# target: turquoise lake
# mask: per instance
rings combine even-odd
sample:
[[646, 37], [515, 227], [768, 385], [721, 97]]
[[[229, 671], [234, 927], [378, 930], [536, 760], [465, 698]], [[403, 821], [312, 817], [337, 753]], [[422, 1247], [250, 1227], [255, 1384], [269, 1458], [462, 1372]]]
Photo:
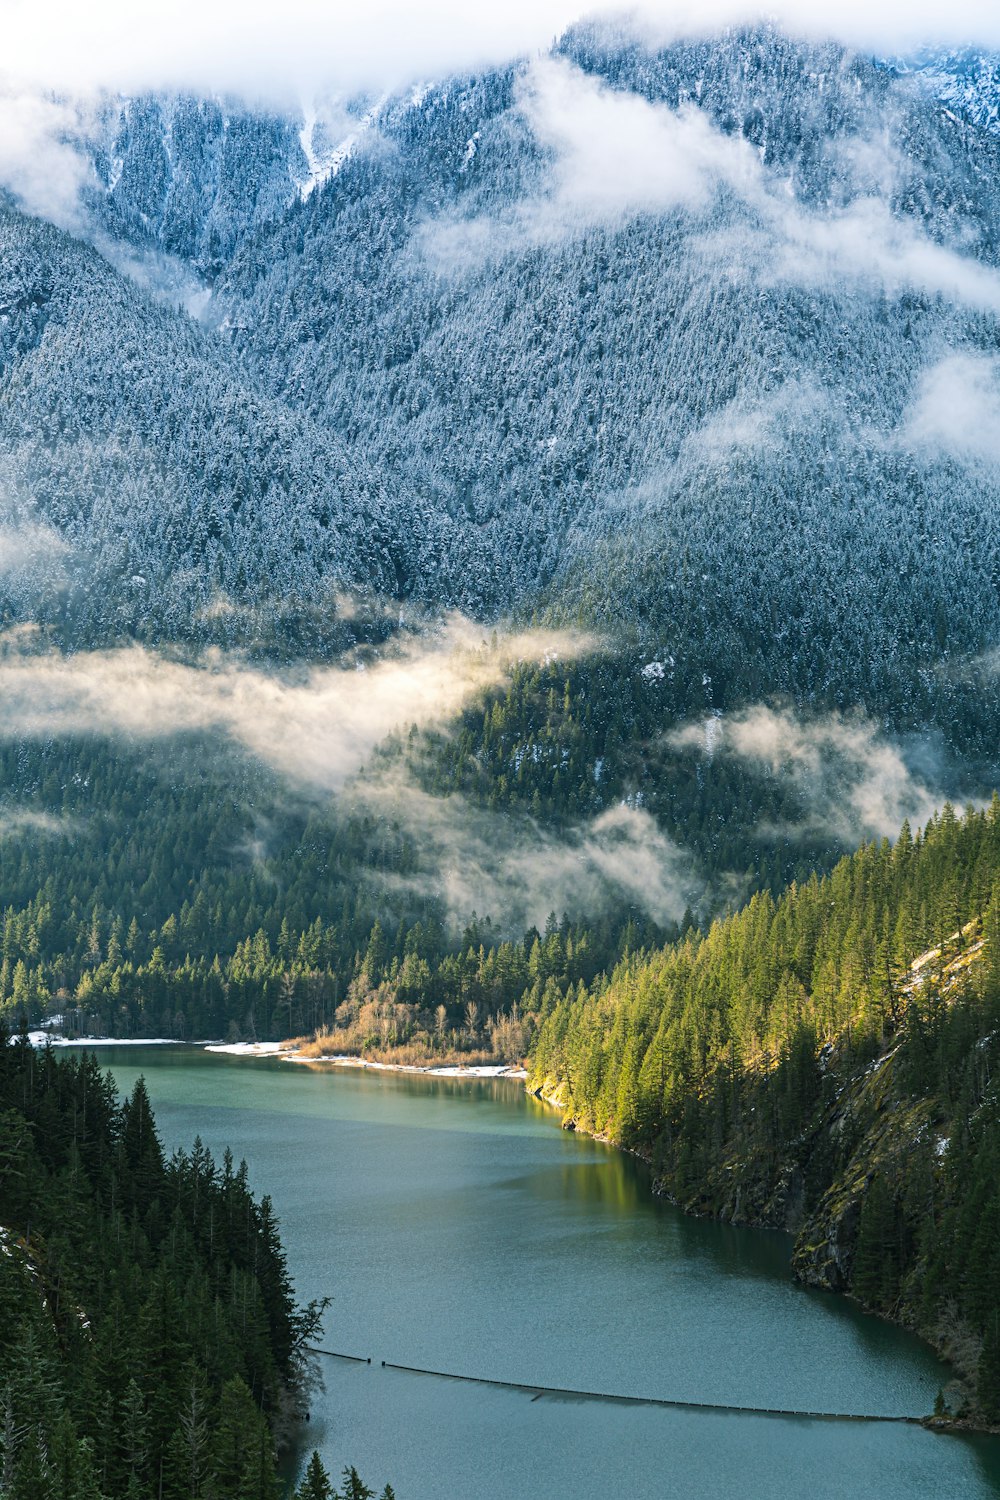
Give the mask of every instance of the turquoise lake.
[[651, 1197], [645, 1166], [596, 1142], [560, 1130], [558, 1115], [510, 1080], [454, 1080], [239, 1058], [173, 1046], [99, 1049], [123, 1091], [144, 1073], [165, 1146], [189, 1145], [197, 1133], [219, 1157], [226, 1146], [248, 1162], [255, 1191], [273, 1196], [299, 1297], [332, 1296], [322, 1343], [330, 1349], [371, 1358], [371, 1366], [322, 1360], [325, 1390], [315, 1396], [302, 1451], [317, 1447], [334, 1473], [352, 1463], [374, 1489], [391, 1482], [399, 1500], [517, 1500], [527, 1497], [622, 1495], [634, 1500], [845, 1500], [977, 1500], [1000, 1496], [1000, 1439], [936, 1435], [914, 1426], [778, 1418], [624, 1405], [468, 1385], [382, 1369], [381, 1360], [516, 1382], [748, 1406], [894, 1414], [927, 1413], [947, 1372], [924, 1344], [834, 1296], [804, 1291], [790, 1279], [788, 1237], [693, 1220]]

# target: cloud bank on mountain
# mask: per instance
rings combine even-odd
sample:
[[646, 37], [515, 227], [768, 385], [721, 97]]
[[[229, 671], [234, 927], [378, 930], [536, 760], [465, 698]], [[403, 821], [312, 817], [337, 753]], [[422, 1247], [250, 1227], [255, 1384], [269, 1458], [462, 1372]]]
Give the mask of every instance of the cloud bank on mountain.
[[898, 50], [927, 41], [1000, 45], [1000, 11], [981, 0], [959, 0], [945, 8], [933, 0], [895, 1], [876, 7], [854, 0], [816, 5], [812, 0], [774, 0], [765, 6], [740, 0], [641, 0], [637, 6], [597, 7], [564, 0], [514, 0], [502, 6], [470, 6], [457, 0], [431, 0], [417, 11], [403, 0], [375, 0], [363, 6], [295, 0], [279, 7], [264, 0], [154, 0], [138, 9], [124, 0], [102, 0], [86, 8], [65, 0], [39, 6], [28, 0], [15, 0], [5, 9], [4, 68], [56, 90], [182, 88], [274, 96], [311, 87], [382, 88], [485, 66], [545, 49], [556, 35], [584, 15], [605, 10], [624, 12], [657, 42], [768, 16], [791, 31], [810, 36], [831, 35], [858, 46]]
[[0, 655], [0, 697], [5, 705], [0, 730], [4, 737], [85, 734], [122, 735], [139, 741], [201, 731], [220, 734], [298, 784], [328, 792], [340, 789], [392, 729], [444, 724], [477, 692], [501, 679], [512, 661], [572, 656], [592, 643], [586, 638], [541, 631], [505, 637], [491, 644], [468, 622], [454, 618], [440, 632], [406, 644], [394, 655], [285, 676], [252, 667], [218, 651], [208, 651], [197, 662], [184, 662], [140, 646], [72, 654], [24, 651], [22, 637], [8, 638]]

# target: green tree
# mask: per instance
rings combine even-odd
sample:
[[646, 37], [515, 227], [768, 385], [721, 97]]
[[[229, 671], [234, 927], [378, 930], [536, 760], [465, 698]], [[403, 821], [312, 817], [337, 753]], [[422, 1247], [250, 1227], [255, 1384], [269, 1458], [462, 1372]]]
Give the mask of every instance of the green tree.
[[375, 1492], [365, 1485], [353, 1466], [349, 1466], [344, 1469], [342, 1476], [342, 1489], [339, 1493], [339, 1500], [376, 1500]]
[[318, 1451], [314, 1450], [307, 1466], [305, 1474], [295, 1493], [295, 1500], [332, 1500], [334, 1493], [332, 1485]]

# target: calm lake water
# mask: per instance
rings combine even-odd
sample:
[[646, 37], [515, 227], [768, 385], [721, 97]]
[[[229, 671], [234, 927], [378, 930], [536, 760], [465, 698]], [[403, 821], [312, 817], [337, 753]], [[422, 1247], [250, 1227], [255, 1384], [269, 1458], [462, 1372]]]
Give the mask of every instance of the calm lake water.
[[242, 1059], [181, 1048], [101, 1048], [123, 1091], [144, 1073], [166, 1147], [190, 1144], [197, 1133], [218, 1156], [227, 1144], [248, 1162], [255, 1190], [273, 1195], [299, 1295], [334, 1297], [322, 1343], [332, 1349], [373, 1358], [371, 1367], [322, 1360], [326, 1391], [316, 1398], [303, 1446], [318, 1447], [333, 1472], [353, 1463], [373, 1488], [391, 1482], [400, 1500], [519, 1500], [529, 1497], [627, 1495], [632, 1500], [869, 1500], [976, 1500], [1000, 1496], [1000, 1440], [938, 1436], [914, 1427], [692, 1412], [544, 1397], [382, 1370], [381, 1360], [520, 1382], [745, 1405], [882, 1413], [926, 1413], [946, 1372], [924, 1345], [834, 1297], [798, 1289], [789, 1278], [787, 1237], [691, 1220], [650, 1196], [643, 1166], [595, 1142], [559, 1130], [558, 1116], [509, 1080], [459, 1081]]

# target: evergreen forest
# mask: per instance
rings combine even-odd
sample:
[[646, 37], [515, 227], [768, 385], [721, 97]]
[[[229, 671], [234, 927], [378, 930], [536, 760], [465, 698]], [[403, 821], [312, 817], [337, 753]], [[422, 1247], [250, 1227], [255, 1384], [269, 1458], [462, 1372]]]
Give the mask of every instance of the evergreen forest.
[[308, 1350], [323, 1308], [296, 1304], [271, 1199], [253, 1197], [244, 1163], [216, 1162], [197, 1139], [190, 1150], [164, 1153], [142, 1079], [124, 1100], [91, 1054], [60, 1058], [0, 1029], [0, 1493], [14, 1500], [278, 1500], [277, 1446], [287, 1444], [306, 1409], [311, 1373]]
[[996, 1425], [1000, 1420], [1000, 1259], [997, 1154], [1000, 1149], [1000, 798], [987, 809], [958, 816], [948, 804], [917, 836], [905, 825], [898, 839], [867, 844], [825, 876], [793, 884], [779, 898], [760, 892], [739, 912], [660, 950], [626, 955], [612, 974], [543, 1004], [529, 1062], [531, 1086], [562, 1103], [569, 1123], [603, 1135], [651, 1160], [662, 1191], [691, 1211], [793, 1230], [795, 1270], [808, 1283], [852, 1292], [865, 1306], [918, 1328], [952, 1356], [968, 1383], [964, 1409]]

